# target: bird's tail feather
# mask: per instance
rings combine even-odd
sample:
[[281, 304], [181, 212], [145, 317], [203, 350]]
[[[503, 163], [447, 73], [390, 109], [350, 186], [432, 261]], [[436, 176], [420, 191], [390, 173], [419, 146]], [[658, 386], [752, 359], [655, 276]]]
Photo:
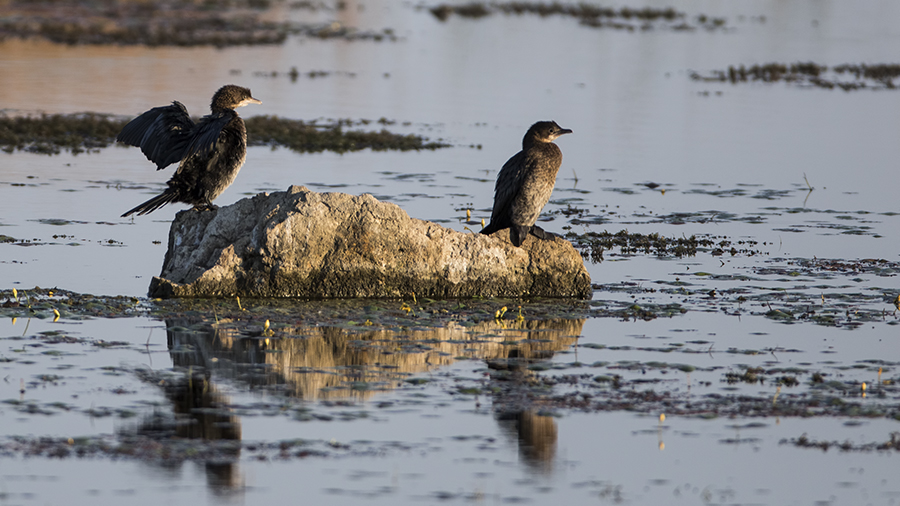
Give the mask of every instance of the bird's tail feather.
[[500, 229], [496, 224], [492, 222], [485, 227], [480, 231], [481, 234], [488, 235], [492, 234]]
[[127, 217], [132, 214], [137, 213], [138, 216], [150, 213], [176, 200], [177, 195], [176, 191], [171, 188], [169, 188], [161, 194], [156, 196], [141, 204], [124, 213], [121, 217]]

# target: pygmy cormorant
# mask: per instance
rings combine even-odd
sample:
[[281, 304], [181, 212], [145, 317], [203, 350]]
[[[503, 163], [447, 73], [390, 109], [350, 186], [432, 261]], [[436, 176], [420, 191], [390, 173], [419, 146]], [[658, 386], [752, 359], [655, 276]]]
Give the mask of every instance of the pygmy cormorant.
[[196, 210], [216, 208], [212, 203], [233, 182], [246, 158], [246, 145], [247, 137], [245, 125], [234, 109], [249, 104], [261, 104], [259, 100], [252, 97], [249, 89], [234, 85], [226, 85], [219, 89], [212, 97], [210, 114], [201, 118], [197, 124], [191, 119], [184, 105], [175, 100], [171, 105], [153, 108], [128, 123], [117, 137], [117, 141], [139, 147], [148, 159], [157, 164], [157, 170], [180, 161], [177, 171], [168, 182], [168, 188], [161, 194], [124, 213], [123, 218], [135, 213], [142, 216], [172, 202], [181, 202], [193, 205]]
[[540, 239], [549, 239], [552, 235], [535, 225], [537, 218], [551, 196], [562, 160], [561, 150], [552, 141], [564, 134], [572, 133], [572, 130], [562, 128], [553, 121], [540, 121], [531, 126], [524, 137], [522, 150], [509, 159], [502, 168], [496, 181], [494, 203], [490, 224], [480, 232], [484, 234], [491, 234], [505, 228], [510, 228], [510, 239], [515, 246], [521, 246], [529, 232]]

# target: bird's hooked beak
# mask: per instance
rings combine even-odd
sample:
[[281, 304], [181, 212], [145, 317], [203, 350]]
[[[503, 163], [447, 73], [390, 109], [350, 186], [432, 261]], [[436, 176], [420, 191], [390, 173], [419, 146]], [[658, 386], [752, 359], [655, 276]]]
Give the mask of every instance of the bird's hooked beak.
[[250, 97], [242, 100], [236, 107], [240, 107], [245, 106], [249, 104], [261, 104], [263, 103], [259, 100], [252, 97]]
[[573, 130], [559, 127], [554, 133], [550, 134], [550, 140], [551, 142], [556, 139], [560, 136], [566, 134], [573, 133]]

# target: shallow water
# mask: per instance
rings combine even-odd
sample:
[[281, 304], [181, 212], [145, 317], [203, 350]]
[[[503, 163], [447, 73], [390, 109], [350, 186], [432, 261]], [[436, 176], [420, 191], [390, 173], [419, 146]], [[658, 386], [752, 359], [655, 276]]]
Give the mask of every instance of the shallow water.
[[[62, 503], [72, 496], [108, 505], [124, 499], [143, 505], [163, 499], [251, 502], [284, 498], [300, 489], [310, 499], [339, 503], [414, 503], [424, 501], [600, 500], [634, 503], [681, 500], [712, 503], [804, 503], [819, 501], [889, 504], [897, 498], [892, 452], [799, 449], [781, 442], [807, 433], [812, 439], [863, 444], [886, 440], [898, 422], [882, 418], [836, 417], [721, 417], [710, 419], [671, 415], [662, 423], [654, 413], [565, 410], [510, 412], [491, 405], [493, 383], [482, 360], [514, 348], [524, 357], [544, 347], [551, 369], [531, 374], [554, 378], [567, 374], [624, 374], [625, 381], [661, 379], [662, 384], [632, 385], [624, 389], [670, 391], [702, 404], [710, 393], [773, 396], [775, 384], [733, 386], [722, 381], [722, 370], [738, 370], [738, 364], [810, 368], [849, 384], [863, 380], [877, 384], [873, 367], [858, 368], [854, 354], [826, 343], [841, 342], [841, 329], [821, 329], [809, 341], [782, 330], [794, 327], [767, 325], [774, 335], [759, 335], [745, 324], [740, 344], [772, 353], [722, 353], [731, 341], [690, 328], [693, 323], [711, 325], [724, 335], [729, 327], [712, 317], [696, 323], [687, 317], [636, 324], [648, 335], [623, 335], [622, 323], [609, 319], [558, 321], [532, 333], [489, 325], [473, 329], [361, 333], [324, 329], [302, 329], [303, 339], [241, 341], [225, 322], [222, 331], [198, 332], [168, 321], [169, 333], [151, 320], [89, 320], [77, 325], [31, 320], [26, 340], [4, 339], [4, 375], [28, 378], [22, 404], [3, 406], [4, 433], [18, 436], [101, 437], [111, 441], [150, 428], [156, 415], [172, 410], [196, 422], [180, 427], [236, 433], [244, 446], [242, 459], [211, 462], [88, 458], [5, 457], [8, 468], [2, 477], [7, 497], [15, 503]], [[199, 398], [214, 399], [213, 411], [184, 411], [179, 396], [163, 395], [161, 386], [136, 380], [135, 370], [166, 372], [173, 367], [209, 367], [212, 381], [194, 391]], [[46, 330], [120, 340], [112, 350], [81, 343], [40, 344]], [[846, 402], [896, 409], [896, 391], [887, 387], [888, 398], [878, 397], [875, 385], [867, 399], [847, 392]], [[697, 366], [690, 374], [652, 367], [654, 359]], [[782, 400], [802, 391], [813, 391], [805, 384], [784, 390]], [[700, 337], [716, 343], [714, 349], [691, 343]], [[622, 368], [633, 362], [648, 364], [646, 370]], [[579, 385], [577, 390], [597, 393], [602, 387]], [[685, 345], [675, 351], [652, 351], [675, 344]], [[36, 378], [48, 372], [60, 376], [54, 380]], [[896, 381], [895, 363], [884, 367]], [[279, 441], [290, 441], [287, 451], [279, 449]]]
[[[430, 13], [399, 2], [351, 2], [344, 13], [288, 11], [293, 20], [340, 22], [363, 29], [393, 28], [401, 40], [382, 43], [292, 38], [284, 46], [232, 48], [63, 47], [37, 41], [0, 42], [0, 108], [18, 113], [94, 111], [129, 116], [176, 99], [199, 115], [215, 89], [227, 81], [248, 86], [264, 104], [241, 109], [241, 115], [274, 114], [297, 119], [338, 118], [398, 120], [390, 129], [447, 140], [456, 147], [436, 151], [298, 155], [285, 149], [251, 148], [243, 171], [218, 204], [300, 183], [318, 191], [369, 193], [398, 204], [411, 215], [463, 231], [466, 207], [476, 220], [489, 217], [494, 177], [533, 121], [552, 118], [575, 133], [557, 140], [566, 157], [542, 227], [560, 234], [571, 220], [558, 212], [570, 206], [588, 210], [573, 232], [619, 230], [675, 236], [703, 234], [755, 240], [758, 255], [666, 259], [605, 253], [605, 262], [587, 265], [596, 284], [594, 310], [633, 300], [639, 304], [682, 304], [686, 314], [651, 320], [593, 317], [553, 338], [548, 370], [531, 371], [537, 377], [621, 375], [630, 390], [667, 392], [679, 399], [672, 407], [609, 412], [557, 408], [500, 421], [492, 395], [461, 394], [458, 388], [486, 388], [489, 351], [506, 348], [493, 336], [467, 350], [450, 330], [436, 338], [434, 361], [398, 370], [367, 366], [365, 388], [351, 378], [360, 357], [301, 370], [311, 337], [289, 346], [236, 355], [214, 334], [189, 333], [189, 349], [170, 341], [165, 322], [146, 317], [117, 319], [26, 318], [0, 325], [0, 396], [2, 436], [117, 438], [140, 427], [153, 413], [177, 411], [164, 389], [140, 375], [194, 365], [209, 366], [217, 402], [231, 409], [225, 427], [237, 426], [244, 443], [308, 439], [312, 455], [282, 459], [277, 451], [244, 453], [228, 465], [92, 458], [2, 457], [0, 495], [13, 503], [63, 504], [75, 496], [98, 503], [218, 502], [249, 503], [298, 497], [334, 504], [593, 501], [630, 503], [897, 504], [892, 452], [819, 450], [778, 443], [805, 434], [818, 441], [884, 442], [900, 427], [891, 417], [720, 417], [710, 420], [671, 414], [685, 403], [738, 394], [790, 403], [818, 393], [809, 378], [815, 371], [840, 384], [846, 402], [897, 414], [899, 397], [890, 385], [863, 398], [857, 385], [897, 379], [896, 272], [831, 271], [800, 266], [796, 259], [898, 259], [898, 213], [892, 176], [900, 150], [900, 92], [807, 89], [783, 83], [735, 85], [692, 81], [687, 75], [735, 65], [774, 62], [893, 63], [900, 30], [895, 2], [693, 2], [671, 4], [686, 13], [726, 17], [727, 31], [595, 30], [561, 17], [509, 16], [438, 21]], [[0, 233], [18, 239], [20, 244], [0, 244], [0, 290], [60, 287], [80, 292], [143, 296], [162, 262], [175, 205], [133, 220], [117, 216], [161, 189], [172, 170], [156, 172], [137, 150], [117, 147], [82, 155], [0, 154]], [[725, 374], [750, 367], [794, 368], [801, 385], [777, 390], [774, 374], [764, 383], [726, 383]], [[772, 309], [802, 311], [836, 315], [836, 325], [782, 318]], [[59, 331], [84, 342], [47, 344], [45, 331]], [[109, 348], [91, 344], [102, 339], [129, 343]], [[334, 73], [317, 79], [302, 75], [316, 69]], [[690, 365], [691, 372], [646, 364]], [[294, 66], [301, 75], [294, 83], [285, 74]], [[387, 331], [385, 344], [404, 339]]]

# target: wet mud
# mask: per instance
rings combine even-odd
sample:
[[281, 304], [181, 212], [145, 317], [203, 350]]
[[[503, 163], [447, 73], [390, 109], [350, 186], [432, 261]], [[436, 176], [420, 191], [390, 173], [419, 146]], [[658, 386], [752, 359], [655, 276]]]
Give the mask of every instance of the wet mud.
[[[285, 147], [296, 152], [314, 152], [331, 151], [340, 153], [370, 149], [378, 151], [395, 150], [403, 151], [441, 149], [451, 145], [439, 140], [430, 140], [417, 134], [401, 134], [388, 131], [387, 127], [397, 122], [384, 118], [377, 120], [348, 120], [344, 119], [307, 121], [268, 116], [257, 116], [245, 118], [249, 146]], [[0, 149], [7, 153], [19, 151], [53, 155], [65, 150], [74, 153], [96, 152], [115, 143], [115, 137], [130, 120], [106, 114], [92, 113], [73, 114], [47, 114], [39, 116], [10, 116], [0, 114]], [[379, 131], [363, 130], [373, 126], [381, 126]]]
[[729, 83], [733, 85], [758, 82], [763, 83], [776, 83], [780, 82], [795, 86], [806, 88], [839, 89], [844, 91], [869, 90], [891, 90], [898, 89], [897, 80], [900, 75], [900, 64], [892, 63], [870, 64], [841, 64], [829, 67], [829, 66], [812, 62], [799, 62], [790, 64], [782, 63], [770, 63], [750, 66], [740, 65], [729, 66], [726, 70], [714, 70], [704, 73], [693, 71], [689, 73], [690, 78], [696, 81]]

